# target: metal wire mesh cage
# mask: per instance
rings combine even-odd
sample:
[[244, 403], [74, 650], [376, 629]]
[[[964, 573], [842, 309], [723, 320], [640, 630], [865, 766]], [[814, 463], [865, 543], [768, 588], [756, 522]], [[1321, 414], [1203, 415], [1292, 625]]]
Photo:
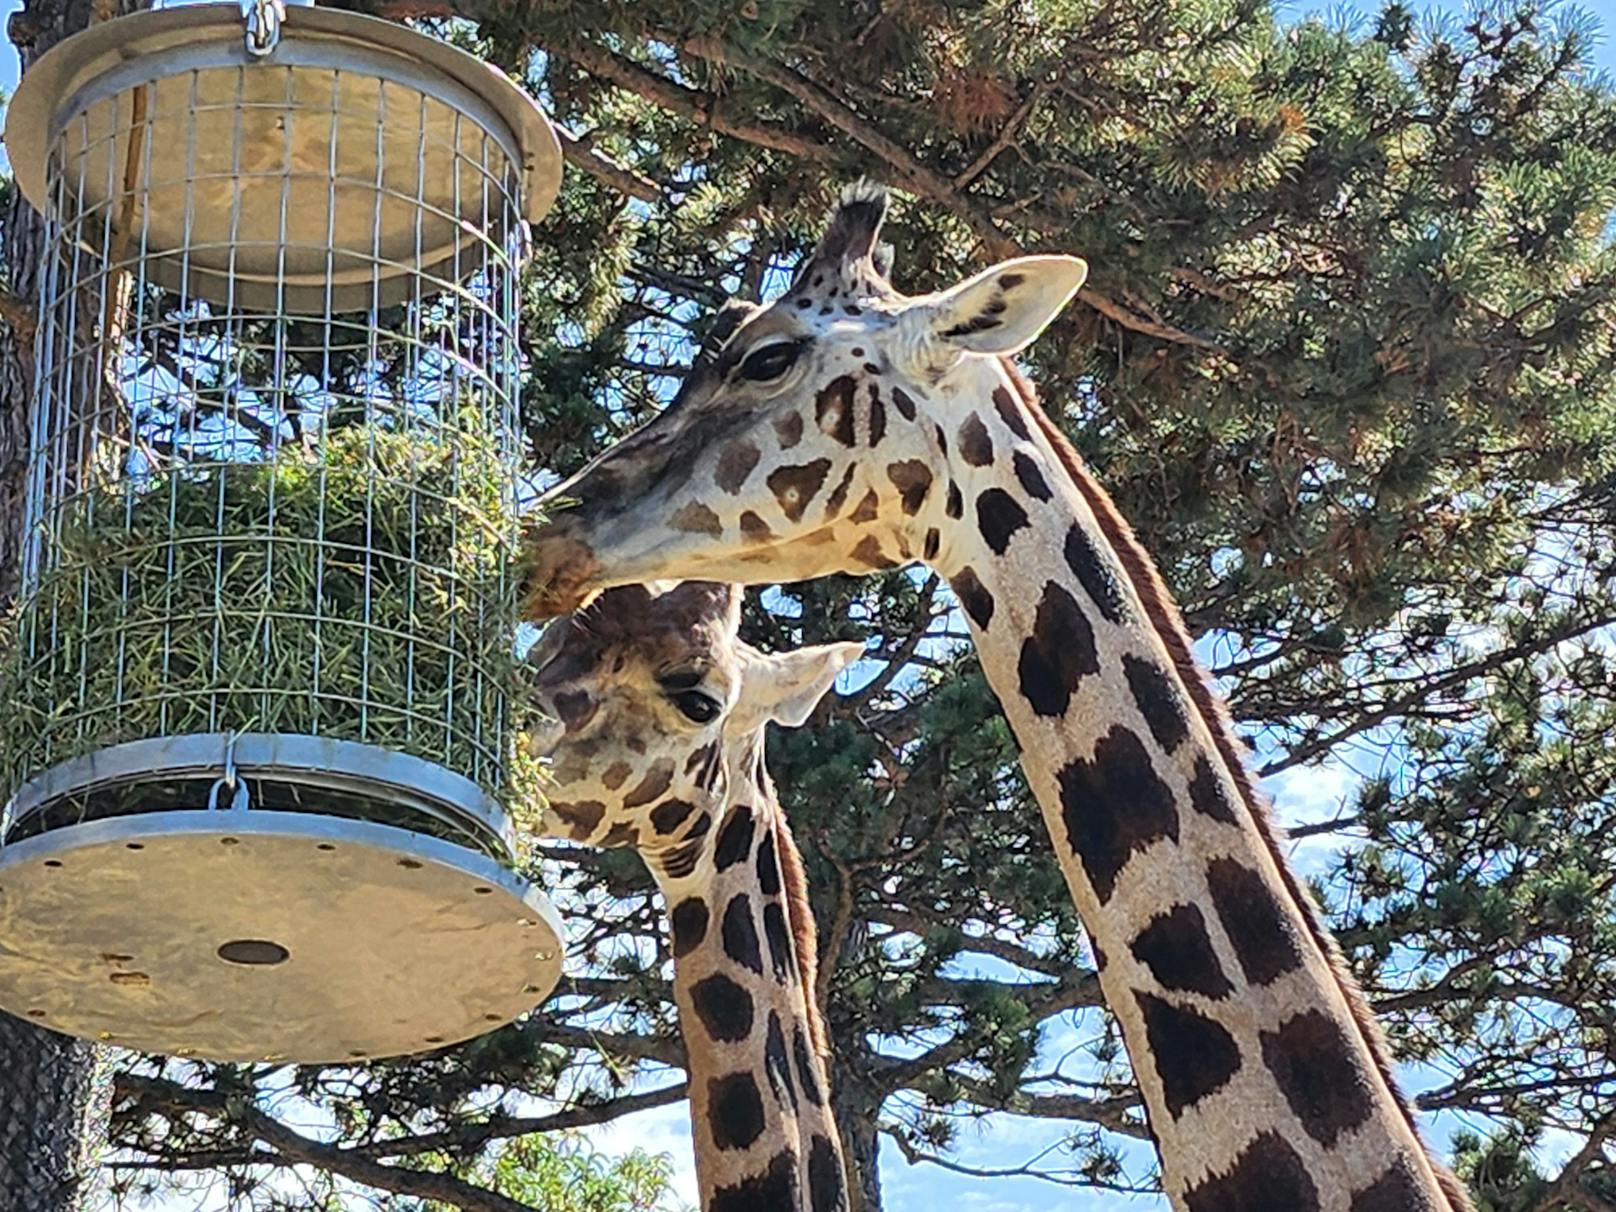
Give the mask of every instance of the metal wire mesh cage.
[[[543, 898], [497, 865], [511, 857], [512, 833], [494, 798], [505, 785], [516, 477], [517, 281], [528, 221], [548, 209], [560, 177], [556, 137], [530, 100], [480, 61], [395, 24], [303, 7], [286, 12], [266, 4], [236, 5], [203, 5], [137, 15], [91, 29], [40, 59], [17, 92], [6, 131], [20, 187], [47, 215], [22, 588], [14, 623], [0, 897], [0, 1003], [69, 1030], [159, 1050], [237, 1057], [383, 1055], [471, 1034], [526, 1009], [554, 984], [554, 918]], [[361, 959], [404, 938], [412, 951], [377, 970]], [[376, 1015], [378, 985], [422, 1004]], [[210, 1003], [219, 1029], [169, 1028]], [[398, 959], [432, 961], [406, 992]], [[252, 996], [259, 1012], [215, 1004]], [[263, 971], [281, 978], [267, 1004]], [[450, 923], [441, 898], [464, 903]], [[451, 955], [468, 930], [481, 942]], [[472, 988], [442, 991], [461, 972]]]

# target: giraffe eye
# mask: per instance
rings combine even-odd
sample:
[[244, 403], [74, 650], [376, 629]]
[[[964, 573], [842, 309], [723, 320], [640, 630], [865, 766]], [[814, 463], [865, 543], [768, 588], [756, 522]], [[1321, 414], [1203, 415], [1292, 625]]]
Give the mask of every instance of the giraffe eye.
[[694, 690], [686, 690], [670, 694], [671, 701], [687, 718], [696, 723], [707, 723], [716, 718], [720, 711], [720, 705], [713, 699], [704, 693]]
[[741, 377], [754, 382], [765, 383], [779, 379], [791, 369], [803, 351], [804, 343], [800, 341], [784, 341], [765, 345], [749, 353], [740, 364], [739, 371]]

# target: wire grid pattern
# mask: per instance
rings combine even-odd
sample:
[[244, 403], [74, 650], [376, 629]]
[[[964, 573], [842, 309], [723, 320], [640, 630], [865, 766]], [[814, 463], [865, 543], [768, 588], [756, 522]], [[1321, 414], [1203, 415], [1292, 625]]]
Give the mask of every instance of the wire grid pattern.
[[[8, 792], [55, 763], [125, 740], [192, 733], [281, 732], [370, 742], [433, 760], [493, 791], [502, 785], [512, 611], [517, 400], [516, 277], [521, 252], [520, 169], [497, 136], [427, 92], [354, 72], [252, 65], [142, 84], [71, 118], [50, 147], [50, 256], [42, 287], [35, 405]], [[285, 77], [279, 101], [265, 104], [265, 72]], [[219, 212], [221, 162], [228, 164], [227, 215]], [[164, 226], [181, 237], [158, 248], [150, 235]]]

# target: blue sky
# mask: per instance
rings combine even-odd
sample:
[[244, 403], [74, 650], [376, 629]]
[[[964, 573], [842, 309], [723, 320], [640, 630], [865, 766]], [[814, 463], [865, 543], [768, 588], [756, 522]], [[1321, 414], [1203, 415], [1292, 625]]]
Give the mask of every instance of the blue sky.
[[[924, 1212], [946, 1199], [959, 1212], [1079, 1212], [1089, 1209], [1116, 1209], [1124, 1203], [1140, 1212], [1164, 1207], [1160, 1201], [1141, 1198], [1128, 1203], [1115, 1196], [1086, 1195], [1028, 1178], [975, 1179], [927, 1166], [908, 1167], [888, 1143], [883, 1149], [883, 1175], [889, 1212]], [[1057, 1125], [999, 1115], [990, 1120], [962, 1124], [955, 1159], [966, 1166], [999, 1169], [1017, 1167], [1037, 1155], [1061, 1135]], [[1327, 765], [1292, 771], [1268, 782], [1281, 817], [1291, 824], [1334, 817], [1366, 771], [1353, 768], [1351, 754]], [[685, 1108], [681, 1105], [624, 1119], [596, 1132], [597, 1143], [613, 1153], [637, 1146], [673, 1156], [680, 1193], [693, 1204], [695, 1192]], [[1285, 8], [1298, 18], [1318, 12], [1350, 17], [1374, 12], [1378, 5], [1363, 3], [1329, 6], [1294, 2]], [[1293, 857], [1304, 869], [1322, 865], [1335, 841], [1321, 839], [1298, 846]], [[153, 1208], [216, 1212], [224, 1207], [224, 1199], [195, 1194]], [[16, 53], [7, 42], [0, 50], [0, 87], [8, 91], [15, 85], [18, 69]], [[1616, 0], [1593, 0], [1580, 6], [1608, 30], [1616, 25]], [[1607, 36], [1599, 46], [1595, 57], [1599, 67], [1616, 75], [1616, 48]], [[1447, 0], [1419, 7], [1433, 12], [1463, 13], [1466, 5]], [[1444, 1141], [1458, 1122], [1432, 1123], [1432, 1136]], [[20, 5], [19, 0], [0, 0], [0, 26]], [[1045, 1046], [1047, 1056], [1058, 1056], [1064, 1049], [1057, 1031]], [[1426, 1083], [1418, 1072], [1405, 1072], [1405, 1082], [1416, 1089]]]

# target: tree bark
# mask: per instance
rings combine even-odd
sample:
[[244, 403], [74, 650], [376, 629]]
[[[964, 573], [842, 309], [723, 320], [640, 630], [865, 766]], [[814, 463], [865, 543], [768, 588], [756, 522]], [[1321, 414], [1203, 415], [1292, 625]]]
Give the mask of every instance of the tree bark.
[[[0, 1013], [0, 1208], [10, 1212], [75, 1212], [90, 1189], [95, 1157], [104, 1138], [110, 1082], [98, 1066], [94, 1047]], [[0, 602], [9, 602], [16, 592], [25, 500], [28, 424], [34, 366], [32, 325], [40, 270], [45, 255], [43, 219], [15, 190], [0, 219], [3, 226], [7, 303], [0, 327]], [[21, 57], [24, 69], [55, 42], [97, 20], [142, 6], [124, 0], [32, 0], [11, 18], [9, 34]]]
[[832, 1104], [846, 1159], [851, 1212], [882, 1212], [883, 1204], [878, 1160], [879, 1132], [877, 1125], [880, 1108], [879, 1094], [872, 1100], [868, 1091], [861, 1086], [858, 1076], [839, 1061], [833, 1050], [831, 1058], [833, 1091]]

